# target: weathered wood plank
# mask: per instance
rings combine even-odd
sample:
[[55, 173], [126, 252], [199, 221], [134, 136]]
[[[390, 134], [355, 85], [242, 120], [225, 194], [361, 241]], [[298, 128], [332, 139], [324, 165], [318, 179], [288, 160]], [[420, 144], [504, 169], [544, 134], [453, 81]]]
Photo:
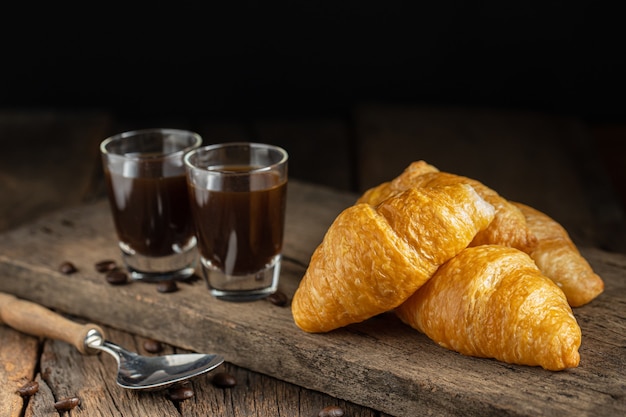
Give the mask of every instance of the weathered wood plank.
[[[605, 279], [606, 291], [589, 305], [575, 310], [583, 332], [582, 359], [579, 368], [555, 373], [536, 368], [508, 365], [496, 361], [465, 357], [439, 347], [388, 313], [362, 323], [322, 335], [305, 334], [294, 326], [289, 308], [276, 307], [267, 301], [235, 304], [209, 298], [202, 281], [181, 285], [179, 292], [159, 294], [152, 285], [136, 283], [120, 287], [109, 286], [93, 269], [94, 263], [104, 258], [118, 257], [106, 203], [100, 203], [58, 213], [21, 229], [3, 235], [0, 241], [0, 290], [73, 314], [143, 336], [155, 338], [185, 349], [223, 354], [228, 362], [272, 377], [398, 416], [422, 414], [447, 416], [515, 416], [576, 414], [582, 416], [611, 416], [625, 413], [626, 367], [626, 294], [625, 287], [626, 257], [597, 250], [583, 250], [592, 264]], [[285, 265], [281, 278], [281, 288], [289, 295], [293, 294], [311, 253], [338, 212], [353, 202], [354, 196], [295, 182], [290, 187]], [[57, 265], [65, 259], [74, 261], [80, 272], [68, 276], [56, 272]]]
[[[180, 417], [174, 404], [165, 396], [163, 391], [145, 392], [140, 393], [120, 388], [115, 382], [117, 371], [117, 365], [113, 357], [103, 353], [93, 356], [82, 355], [72, 346], [63, 342], [48, 340], [45, 344], [41, 359], [41, 377], [54, 393], [56, 401], [62, 398], [78, 397], [82, 403], [72, 411], [72, 415], [81, 416], [93, 416], [96, 412], [103, 416], [144, 416], [156, 415], [168, 417]], [[130, 350], [138, 350], [137, 343], [132, 336], [126, 333], [111, 331], [111, 336], [115, 338], [116, 342]], [[48, 404], [47, 408], [54, 410], [54, 403]], [[148, 401], [140, 398], [140, 396], [149, 397]]]
[[26, 400], [15, 392], [26, 383], [30, 381], [34, 378], [35, 371], [38, 360], [38, 351], [39, 343], [37, 338], [20, 333], [6, 327], [0, 325], [0, 409], [9, 417], [17, 417], [22, 416], [23, 404]]
[[313, 391], [307, 391], [299, 387], [262, 374], [247, 371], [239, 367], [226, 363], [219, 371], [231, 373], [237, 380], [237, 385], [231, 388], [217, 388], [211, 384], [199, 382], [193, 382], [193, 388], [195, 394], [193, 400], [180, 403], [181, 416], [188, 417], [207, 415], [218, 415], [227, 417], [244, 416], [273, 416], [284, 415], [317, 416], [320, 410], [327, 406], [340, 406], [344, 411], [346, 416], [356, 415], [366, 417], [374, 417], [380, 415], [376, 411], [369, 409]]
[[26, 406], [24, 416], [27, 417], [55, 417], [59, 414], [53, 406], [56, 401], [54, 393], [44, 380], [42, 379], [40, 374], [37, 374], [35, 381], [37, 381], [39, 385], [39, 391], [34, 396], [30, 397]]
[[[181, 402], [170, 400], [167, 390], [147, 391], [130, 391], [117, 386], [115, 382], [117, 366], [114, 359], [107, 354], [101, 353], [96, 356], [83, 356], [72, 346], [62, 342], [46, 340], [41, 357], [41, 372], [34, 378], [39, 384], [39, 391], [24, 402], [24, 415], [28, 417], [46, 417], [59, 415], [53, 404], [63, 397], [78, 397], [82, 403], [71, 412], [77, 416], [153, 416], [190, 417], [204, 415], [237, 416], [250, 415], [316, 415], [323, 408], [330, 405], [340, 406], [348, 415], [379, 416], [378, 412], [317, 392], [305, 390], [297, 386], [226, 363], [210, 373], [191, 379], [189, 384], [194, 394], [192, 398]], [[142, 346], [145, 339], [111, 328], [106, 328], [109, 338], [128, 349], [150, 356]], [[228, 372], [236, 378], [237, 384], [231, 388], [221, 388], [212, 384], [212, 376], [217, 372]], [[10, 417], [22, 416], [22, 399], [15, 392], [5, 396], [14, 402], [15, 406], [9, 409], [3, 402], [1, 410], [11, 410]], [[165, 344], [161, 354], [189, 352], [183, 349], [175, 349]], [[28, 337], [6, 328], [0, 327], [21, 337]], [[21, 355], [16, 351], [16, 359]]]

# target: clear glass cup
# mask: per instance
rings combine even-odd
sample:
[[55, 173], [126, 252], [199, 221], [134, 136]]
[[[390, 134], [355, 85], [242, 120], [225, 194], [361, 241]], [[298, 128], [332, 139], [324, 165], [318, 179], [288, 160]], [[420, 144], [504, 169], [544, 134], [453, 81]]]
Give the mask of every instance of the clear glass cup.
[[267, 144], [242, 142], [232, 142], [201, 147], [190, 152], [184, 157], [191, 200], [191, 209], [194, 219], [202, 268], [210, 293], [216, 298], [229, 301], [249, 301], [262, 298], [276, 291], [279, 282], [285, 219], [288, 172], [288, 154], [283, 148]]
[[110, 205], [123, 259], [132, 279], [148, 281], [157, 281], [188, 278], [194, 273], [197, 263], [196, 239], [192, 220], [183, 158], [184, 154], [202, 145], [202, 137], [196, 133], [184, 130], [156, 128], [124, 132], [105, 139], [100, 147]]

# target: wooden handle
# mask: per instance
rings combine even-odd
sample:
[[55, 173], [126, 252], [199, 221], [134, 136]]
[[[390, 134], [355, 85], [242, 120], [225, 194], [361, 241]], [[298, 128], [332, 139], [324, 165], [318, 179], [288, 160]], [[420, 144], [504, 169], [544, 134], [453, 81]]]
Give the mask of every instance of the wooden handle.
[[89, 354], [94, 353], [94, 350], [85, 345], [85, 339], [89, 330], [97, 330], [104, 338], [104, 332], [99, 326], [92, 324], [86, 324], [82, 325], [74, 322], [38, 304], [28, 301], [20, 299], [8, 294], [0, 292], [0, 322], [20, 331], [31, 335], [63, 341], [76, 347], [78, 351], [84, 354]]

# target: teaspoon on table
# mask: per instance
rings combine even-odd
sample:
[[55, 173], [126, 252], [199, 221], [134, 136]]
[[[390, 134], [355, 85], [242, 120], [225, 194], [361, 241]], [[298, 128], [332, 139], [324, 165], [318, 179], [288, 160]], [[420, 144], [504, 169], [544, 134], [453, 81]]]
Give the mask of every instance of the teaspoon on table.
[[174, 354], [159, 356], [143, 356], [134, 352], [130, 352], [115, 344], [106, 340], [104, 331], [96, 324], [78, 324], [38, 304], [0, 292], [0, 322], [27, 334], [59, 340], [73, 345], [82, 354], [92, 354], [103, 351], [113, 356], [118, 364], [117, 384], [124, 388], [136, 390], [149, 390], [165, 388], [175, 383], [209, 372], [223, 363], [224, 358], [215, 354]]

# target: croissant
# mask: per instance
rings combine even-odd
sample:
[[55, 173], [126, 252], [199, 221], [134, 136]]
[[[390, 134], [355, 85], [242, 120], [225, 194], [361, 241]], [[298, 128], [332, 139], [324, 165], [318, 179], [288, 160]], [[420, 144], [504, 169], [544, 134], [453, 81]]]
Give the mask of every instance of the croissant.
[[356, 202], [375, 205], [392, 195], [410, 188], [461, 183], [469, 184], [488, 202], [495, 207], [496, 212], [493, 222], [485, 229], [477, 234], [469, 246], [476, 246], [486, 244], [498, 244], [513, 247], [527, 252], [536, 242], [536, 238], [526, 225], [526, 219], [519, 209], [495, 191], [474, 179], [440, 171], [435, 167], [423, 161], [417, 161], [412, 163], [397, 177], [391, 181], [383, 183], [366, 191]]
[[468, 356], [494, 358], [507, 363], [542, 367], [549, 370], [559, 370], [578, 366], [580, 357], [578, 351], [581, 341], [581, 331], [563, 292], [548, 278], [541, 273], [529, 255], [516, 249], [497, 245], [483, 245], [466, 249], [440, 267], [433, 277], [394, 311], [402, 321], [425, 334], [439, 345]]
[[603, 280], [596, 274], [570, 238], [566, 230], [556, 221], [541, 211], [521, 203], [513, 202], [521, 211], [525, 215], [527, 224], [537, 238], [537, 244], [528, 252], [543, 274], [553, 280], [564, 292], [570, 305], [574, 308], [587, 304], [605, 290]]
[[464, 184], [455, 184], [450, 186], [410, 189], [387, 199], [375, 207], [369, 204], [355, 204], [339, 214], [312, 255], [309, 265], [292, 299], [292, 313], [296, 325], [307, 332], [326, 332], [353, 323], [360, 322], [381, 313], [392, 310], [404, 301], [432, 276], [439, 266], [465, 248], [478, 232], [491, 222], [495, 213], [494, 208], [477, 194], [471, 186]]

